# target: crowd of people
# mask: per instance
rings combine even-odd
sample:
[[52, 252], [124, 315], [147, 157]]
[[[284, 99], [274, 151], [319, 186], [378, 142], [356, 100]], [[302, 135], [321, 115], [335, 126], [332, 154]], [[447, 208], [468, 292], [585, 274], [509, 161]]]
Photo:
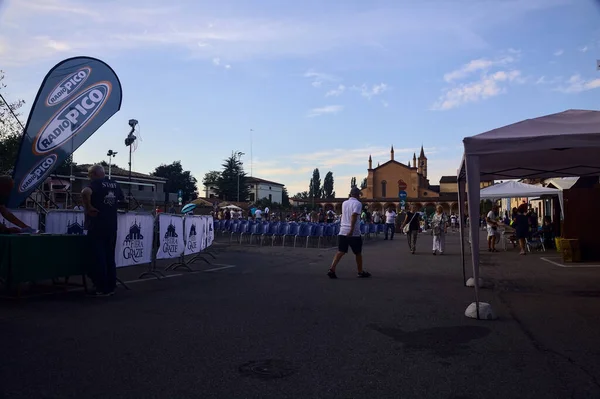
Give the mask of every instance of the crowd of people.
[[499, 213], [499, 207], [495, 205], [481, 220], [480, 224], [486, 223], [487, 231], [488, 251], [493, 252], [497, 252], [496, 245], [501, 239], [501, 234], [498, 228], [503, 227], [510, 241], [519, 245], [520, 251], [520, 255], [526, 255], [527, 251], [527, 241], [543, 242], [545, 247], [550, 248], [554, 247], [554, 227], [550, 216], [545, 216], [543, 220], [543, 225], [539, 227], [538, 216], [534, 209], [529, 207], [527, 203], [523, 203], [518, 207], [513, 208], [510, 217], [507, 210], [502, 218]]

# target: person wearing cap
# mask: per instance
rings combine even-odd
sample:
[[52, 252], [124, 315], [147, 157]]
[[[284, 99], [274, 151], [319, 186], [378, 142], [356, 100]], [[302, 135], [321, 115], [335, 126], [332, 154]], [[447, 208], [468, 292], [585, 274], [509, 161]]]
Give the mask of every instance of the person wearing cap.
[[342, 213], [340, 227], [340, 232], [338, 236], [338, 251], [334, 257], [333, 261], [327, 275], [332, 279], [337, 278], [336, 272], [336, 268], [342, 257], [347, 253], [350, 247], [355, 255], [357, 267], [357, 277], [362, 278], [369, 278], [371, 274], [363, 270], [362, 245], [362, 239], [360, 231], [360, 225], [359, 218], [362, 211], [362, 205], [359, 199], [361, 192], [358, 187], [352, 187], [349, 195], [349, 199], [343, 202], [342, 207]]
[[116, 273], [115, 252], [117, 236], [117, 209], [123, 204], [124, 196], [122, 191], [117, 182], [106, 177], [104, 169], [101, 165], [95, 165], [89, 168], [88, 174], [90, 181], [90, 185], [82, 190], [82, 198], [86, 215], [86, 226], [92, 246], [92, 255], [95, 259], [94, 266], [90, 273], [95, 289], [94, 296], [108, 296], [114, 293], [117, 278]]
[[14, 185], [13, 179], [9, 175], [0, 176], [0, 213], [4, 218], [4, 219], [18, 227], [7, 227], [0, 223], [0, 234], [10, 234], [21, 233], [32, 229], [28, 226], [12, 213], [6, 206], [11, 191]]

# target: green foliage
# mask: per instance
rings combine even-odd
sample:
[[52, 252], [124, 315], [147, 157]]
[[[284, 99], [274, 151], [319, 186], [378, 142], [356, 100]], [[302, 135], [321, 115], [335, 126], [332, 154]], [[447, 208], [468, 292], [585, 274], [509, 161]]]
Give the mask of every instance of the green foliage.
[[351, 188], [355, 187], [357, 186], [356, 181], [356, 177], [352, 177], [351, 180]]
[[77, 164], [73, 161], [73, 156], [71, 153], [65, 160], [53, 173], [54, 174], [66, 176], [70, 176], [71, 174], [71, 167], [73, 167], [73, 173], [77, 172], [76, 171]]
[[310, 195], [308, 191], [302, 191], [304, 192], [300, 192], [295, 195], [294, 198], [301, 199], [305, 200], [310, 198]]
[[205, 174], [203, 179], [202, 182], [204, 186], [215, 185], [216, 185], [219, 180], [221, 176], [221, 172], [217, 171], [210, 171]]
[[184, 203], [195, 199], [198, 197], [197, 186], [197, 180], [192, 176], [190, 171], [184, 171], [180, 161], [175, 161], [169, 165], [162, 164], [156, 168], [154, 172], [151, 173], [151, 175], [167, 179], [164, 189], [166, 193], [176, 193], [180, 190], [182, 190], [182, 198]]
[[239, 190], [239, 201], [244, 202], [248, 200], [249, 196], [249, 191], [246, 179], [246, 174], [243, 169], [243, 164], [236, 155], [236, 151], [231, 153], [233, 154], [222, 163], [223, 169], [216, 183], [217, 196], [221, 199], [229, 201], [238, 201], [238, 188]]
[[281, 204], [284, 209], [286, 209], [290, 207], [289, 194], [286, 187], [283, 187], [282, 192], [282, 204]]
[[334, 179], [333, 174], [330, 170], [325, 176], [323, 183], [322, 194], [323, 198], [327, 198], [327, 199], [336, 197], [335, 196], [334, 187]]
[[367, 188], [367, 178], [365, 177], [361, 183], [361, 184], [360, 188], [363, 189]]
[[321, 196], [321, 182], [320, 173], [318, 168], [315, 168], [309, 185], [309, 194], [310, 198], [320, 198]]
[[[21, 115], [17, 112], [26, 102], [20, 99], [12, 102], [6, 103], [0, 98], [0, 174], [8, 174], [14, 167], [17, 158], [23, 132], [21, 125], [15, 119], [10, 111], [11, 109], [17, 116]], [[0, 93], [4, 98], [8, 100], [8, 95], [5, 90], [7, 86], [4, 82], [5, 77], [4, 72], [0, 70]]]

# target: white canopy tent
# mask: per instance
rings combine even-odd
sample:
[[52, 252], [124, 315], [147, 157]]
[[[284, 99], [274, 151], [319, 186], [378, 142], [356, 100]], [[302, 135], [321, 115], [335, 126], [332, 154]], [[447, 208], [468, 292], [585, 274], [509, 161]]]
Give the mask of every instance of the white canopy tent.
[[[463, 139], [464, 155], [458, 171], [459, 211], [464, 221], [464, 199], [468, 200], [468, 212], [472, 219], [479, 214], [480, 197], [480, 181], [532, 178], [544, 178], [578, 176], [593, 176], [600, 175], [600, 112], [587, 110], [568, 110], [563, 112], [526, 120]], [[472, 257], [475, 294], [475, 305], [479, 319], [479, 233], [477, 223], [470, 223], [470, 233], [472, 237]], [[461, 239], [463, 262], [464, 260], [464, 236], [461, 222]], [[465, 193], [468, 185], [468, 197]]]
[[537, 197], [553, 195], [559, 196], [558, 197], [561, 209], [561, 215], [564, 208], [563, 199], [563, 194], [561, 190], [539, 186], [537, 186], [515, 181], [508, 181], [502, 183], [493, 185], [480, 190], [480, 199], [495, 199], [508, 198], [531, 197]]

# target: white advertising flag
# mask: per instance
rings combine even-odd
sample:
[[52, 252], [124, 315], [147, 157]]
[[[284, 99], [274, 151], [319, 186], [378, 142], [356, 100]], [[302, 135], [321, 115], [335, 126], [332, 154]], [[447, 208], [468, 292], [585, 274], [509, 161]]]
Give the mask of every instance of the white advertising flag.
[[184, 254], [188, 255], [197, 253], [201, 251], [201, 226], [202, 218], [199, 216], [186, 216], [184, 222], [185, 231], [186, 235], [186, 244]]
[[183, 217], [178, 215], [160, 214], [159, 217], [159, 239], [157, 255], [157, 259], [164, 259], [175, 258], [183, 254], [185, 247], [184, 240]]
[[128, 212], [118, 214], [117, 243], [116, 241], [115, 259], [117, 267], [121, 267], [139, 264], [151, 263], [152, 259], [152, 248], [154, 229], [154, 218], [151, 214], [145, 213]]
[[50, 210], [46, 216], [45, 228], [45, 232], [51, 234], [68, 234], [81, 235], [85, 234], [84, 227], [85, 216], [83, 211], [67, 210], [63, 211], [59, 210]]
[[[39, 215], [36, 211], [29, 209], [11, 209], [10, 211], [20, 220], [28, 226], [35, 230], [39, 230]], [[5, 225], [7, 227], [18, 227], [7, 221], [0, 214], [0, 223]]]

